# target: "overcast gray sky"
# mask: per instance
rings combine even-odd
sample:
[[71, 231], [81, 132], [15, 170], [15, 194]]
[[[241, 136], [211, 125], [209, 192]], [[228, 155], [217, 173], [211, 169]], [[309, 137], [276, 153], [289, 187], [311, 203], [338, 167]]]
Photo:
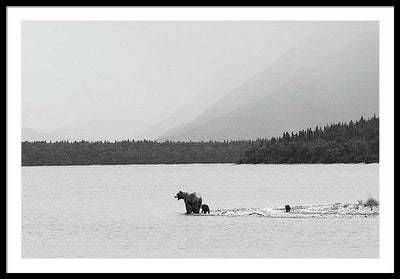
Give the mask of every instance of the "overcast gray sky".
[[153, 128], [152, 133], [162, 133], [163, 125], [172, 127], [191, 120], [225, 94], [267, 67], [318, 26], [318, 22], [186, 22], [128, 21], [122, 22], [103, 22], [85, 21], [63, 22], [46, 21], [38, 22], [25, 21], [22, 25], [22, 125], [47, 133], [55, 133], [66, 139], [105, 140], [116, 140], [138, 138]]

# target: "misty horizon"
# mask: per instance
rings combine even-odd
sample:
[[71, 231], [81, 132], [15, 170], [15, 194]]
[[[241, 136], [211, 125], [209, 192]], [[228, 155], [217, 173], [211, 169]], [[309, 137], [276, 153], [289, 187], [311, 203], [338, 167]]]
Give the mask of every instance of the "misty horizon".
[[[23, 126], [22, 128], [25, 133], [34, 138], [36, 137], [39, 139], [27, 140], [22, 139], [22, 142], [38, 142], [42, 141], [51, 142], [90, 142], [92, 143], [97, 142], [104, 142], [102, 143], [111, 142], [139, 142], [143, 141], [156, 142], [162, 143], [163, 142], [177, 142], [185, 142], [185, 140], [173, 140], [166, 139], [162, 140], [145, 138], [138, 138], [140, 139], [130, 138], [109, 140], [107, 139], [103, 140], [99, 139], [100, 140], [70, 139], [64, 139], [51, 135]], [[375, 114], [371, 116], [367, 116], [361, 115], [357, 120], [342, 121], [334, 123], [327, 123], [323, 125], [318, 125], [314, 127], [310, 126], [300, 130], [289, 130], [283, 133], [294, 134], [311, 129], [311, 131], [315, 131], [316, 127], [322, 129], [331, 125], [341, 124], [345, 125], [359, 121], [359, 119], [369, 120], [380, 117]], [[262, 137], [247, 139], [229, 139], [229, 138], [222, 140], [199, 140], [201, 141], [191, 140], [186, 142], [232, 142], [247, 141], [266, 140], [268, 141], [273, 139], [273, 138], [277, 139], [282, 137], [282, 133], [278, 135], [274, 136], [266, 138], [267, 137]], [[40, 139], [41, 137], [46, 139], [44, 140]], [[52, 136], [51, 139], [47, 137]]]
[[[155, 140], [182, 125], [200, 122], [196, 118], [204, 119], [204, 114], [229, 96], [233, 92], [280, 61], [315, 33], [325, 28], [344, 35], [337, 42], [338, 48], [342, 47], [343, 41], [353, 37], [353, 33], [367, 30], [377, 36], [377, 23], [371, 22], [352, 23], [348, 22], [190, 22], [28, 22], [22, 23], [22, 126], [25, 131], [29, 130], [35, 137], [57, 140], [118, 141], [130, 139], [142, 139]], [[373, 112], [379, 115], [378, 109], [370, 108], [363, 110], [362, 106], [348, 119], [339, 119], [344, 122], [354, 121], [356, 116], [372, 117]], [[241, 109], [248, 101], [242, 102], [250, 93], [245, 92], [235, 104]], [[302, 56], [312, 60], [314, 53], [303, 52]], [[297, 126], [281, 128], [289, 132], [296, 132]], [[306, 122], [304, 129], [314, 126], [315, 122]], [[330, 124], [322, 119], [320, 125]], [[375, 96], [371, 101], [377, 104]], [[198, 140], [195, 135], [192, 140]]]

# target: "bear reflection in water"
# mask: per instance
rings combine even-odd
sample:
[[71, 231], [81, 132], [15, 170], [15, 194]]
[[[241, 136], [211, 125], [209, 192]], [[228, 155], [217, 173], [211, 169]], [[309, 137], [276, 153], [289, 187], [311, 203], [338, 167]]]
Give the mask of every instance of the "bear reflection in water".
[[195, 192], [188, 194], [190, 193], [180, 191], [176, 194], [175, 198], [179, 199], [177, 200], [183, 199], [185, 204], [186, 210], [186, 214], [196, 213], [200, 213], [200, 208], [202, 203], [202, 199], [201, 195]]

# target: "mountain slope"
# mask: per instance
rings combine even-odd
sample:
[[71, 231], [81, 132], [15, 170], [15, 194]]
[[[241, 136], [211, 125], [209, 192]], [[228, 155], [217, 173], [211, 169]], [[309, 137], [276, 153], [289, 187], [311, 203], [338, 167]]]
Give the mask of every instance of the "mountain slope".
[[21, 140], [22, 142], [27, 141], [31, 142], [38, 141], [56, 141], [61, 139], [53, 135], [42, 132], [26, 127], [23, 126], [21, 130]]
[[378, 28], [377, 24], [362, 25], [354, 23], [346, 27], [346, 32], [334, 25], [317, 31], [286, 54], [273, 65], [222, 98], [196, 119], [169, 131], [158, 138], [160, 140], [190, 140], [194, 141], [207, 140], [242, 139], [267, 138], [280, 135], [285, 131], [295, 131], [311, 126], [358, 119], [361, 115], [370, 116], [379, 113], [379, 73]]

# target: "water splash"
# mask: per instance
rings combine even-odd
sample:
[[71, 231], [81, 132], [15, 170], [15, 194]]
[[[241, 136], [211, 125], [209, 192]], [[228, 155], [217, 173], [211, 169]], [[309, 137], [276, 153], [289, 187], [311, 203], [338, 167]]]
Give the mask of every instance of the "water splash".
[[379, 206], [371, 208], [356, 204], [349, 204], [336, 203], [332, 204], [324, 204], [302, 205], [297, 205], [291, 206], [291, 212], [286, 212], [284, 207], [266, 208], [244, 208], [222, 209], [211, 210], [210, 214], [198, 215], [196, 216], [219, 216], [240, 217], [249, 216], [273, 218], [345, 218], [368, 217], [379, 217]]

